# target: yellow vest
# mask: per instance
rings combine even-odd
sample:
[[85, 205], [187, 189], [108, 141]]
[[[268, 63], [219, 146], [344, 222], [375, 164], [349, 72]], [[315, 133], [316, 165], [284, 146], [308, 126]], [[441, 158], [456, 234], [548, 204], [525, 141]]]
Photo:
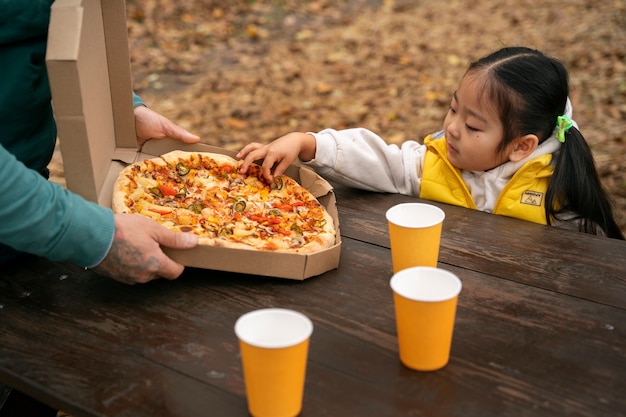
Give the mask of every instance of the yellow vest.
[[[493, 210], [495, 214], [503, 215], [542, 224], [547, 224], [545, 213], [545, 195], [554, 168], [551, 164], [552, 154], [546, 154], [533, 159], [525, 163], [513, 176], [503, 189], [496, 202]], [[475, 209], [476, 206], [458, 168], [453, 167], [447, 156], [447, 145], [445, 139], [434, 139], [429, 136], [423, 140], [428, 149], [425, 153], [419, 198]]]

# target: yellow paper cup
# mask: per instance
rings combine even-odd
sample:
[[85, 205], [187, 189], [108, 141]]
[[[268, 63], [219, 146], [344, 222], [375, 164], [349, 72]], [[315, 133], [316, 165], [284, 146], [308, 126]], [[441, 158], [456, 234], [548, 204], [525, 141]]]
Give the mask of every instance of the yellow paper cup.
[[309, 342], [313, 329], [313, 323], [304, 315], [295, 311], [284, 309], [270, 308], [252, 311], [241, 316], [235, 324], [235, 332], [239, 340], [249, 413], [255, 417], [293, 417], [301, 413]]
[[444, 211], [433, 205], [421, 203], [403, 203], [391, 207], [386, 213], [388, 224], [394, 273], [406, 268], [417, 266], [437, 266], [439, 252], [442, 224], [445, 217]]
[[391, 279], [390, 284], [393, 291], [397, 329], [400, 361], [406, 366], [417, 371], [433, 371], [444, 367], [449, 360], [458, 296], [462, 287], [460, 279], [452, 273], [442, 269], [430, 267], [412, 267], [396, 273]]

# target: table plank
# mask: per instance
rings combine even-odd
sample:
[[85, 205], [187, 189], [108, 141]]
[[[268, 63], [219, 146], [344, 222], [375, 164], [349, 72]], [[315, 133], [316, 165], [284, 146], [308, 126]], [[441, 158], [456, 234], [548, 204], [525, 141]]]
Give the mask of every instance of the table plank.
[[609, 239], [537, 224], [401, 195], [374, 193], [342, 187], [336, 188], [341, 235], [387, 247], [389, 247], [389, 240], [384, 211], [396, 204], [416, 201], [427, 202], [442, 208], [446, 214], [443, 226], [439, 259], [441, 263], [478, 271], [505, 279], [528, 284], [539, 288], [548, 289], [621, 308], [626, 308], [626, 242], [614, 239]]
[[417, 373], [404, 368], [398, 361], [392, 300], [388, 282], [392, 272], [389, 249], [345, 237], [340, 268], [302, 282], [194, 269], [190, 269], [177, 281], [159, 281], [139, 286], [125, 286], [70, 265], [34, 259], [19, 267], [0, 272], [0, 326], [3, 342], [0, 346], [0, 379], [50, 404], [86, 416], [198, 416], [215, 409], [215, 415], [246, 415], [244, 391], [236, 339], [232, 328], [237, 317], [247, 311], [264, 307], [290, 307], [306, 313], [314, 321], [303, 416], [370, 415], [490, 416], [615, 415], [626, 408], [623, 398], [626, 336], [621, 324], [626, 322], [625, 310], [448, 265], [463, 281], [450, 365], [435, 373]]
[[214, 410], [217, 415], [244, 415], [246, 408], [239, 395], [224, 396], [224, 391], [208, 384], [198, 384], [196, 379], [151, 360], [135, 344], [142, 346], [145, 334], [154, 331], [157, 338], [149, 344], [155, 349], [167, 347], [157, 345], [161, 330], [167, 330], [172, 323], [167, 321], [158, 326], [153, 325], [158, 316], [150, 318], [150, 310], [143, 310], [144, 316], [137, 320], [133, 316], [141, 310], [134, 308], [134, 303], [159, 302], [159, 293], [167, 299], [172, 298], [154, 286], [129, 287], [98, 276], [71, 265], [32, 261], [27, 263], [33, 274], [27, 279], [21, 267], [19, 275], [13, 275], [11, 270], [0, 279], [0, 308], [2, 342], [0, 346], [0, 380], [50, 405], [79, 416], [147, 416], [154, 415], [190, 417], [206, 416], [206, 410]]

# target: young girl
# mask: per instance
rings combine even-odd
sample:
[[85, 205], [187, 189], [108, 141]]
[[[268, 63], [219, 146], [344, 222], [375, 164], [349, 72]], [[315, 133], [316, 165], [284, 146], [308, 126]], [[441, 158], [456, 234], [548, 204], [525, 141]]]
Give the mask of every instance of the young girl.
[[588, 233], [624, 239], [614, 219], [609, 200], [601, 185], [589, 147], [571, 117], [572, 111], [568, 96], [568, 73], [560, 62], [537, 51], [522, 47], [513, 47], [499, 50], [471, 64], [454, 94], [441, 131], [425, 138], [423, 144], [408, 140], [400, 147], [388, 144], [373, 132], [360, 128], [341, 130], [325, 129], [318, 133], [290, 133], [266, 145], [251, 142], [236, 155], [243, 160], [240, 172], [244, 173], [254, 160], [261, 160], [265, 177], [271, 182], [273, 175], [280, 175], [297, 158], [330, 180], [358, 188], [380, 192], [399, 193], [518, 218], [538, 223], [573, 228]]

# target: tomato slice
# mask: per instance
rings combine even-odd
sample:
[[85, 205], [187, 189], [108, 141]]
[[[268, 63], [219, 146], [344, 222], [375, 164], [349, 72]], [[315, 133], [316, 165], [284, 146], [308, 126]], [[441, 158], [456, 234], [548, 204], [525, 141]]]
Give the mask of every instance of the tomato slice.
[[250, 214], [246, 216], [251, 220], [257, 222], [262, 223], [264, 219], [263, 217], [255, 214]]
[[284, 236], [291, 236], [291, 231], [275, 226], [271, 228], [274, 232], [280, 234]]
[[168, 185], [163, 184], [159, 184], [158, 187], [164, 195], [169, 196], [176, 196], [179, 192], [177, 189]]
[[278, 203], [273, 206], [283, 211], [289, 212], [293, 210], [293, 205], [289, 204], [282, 203]]

